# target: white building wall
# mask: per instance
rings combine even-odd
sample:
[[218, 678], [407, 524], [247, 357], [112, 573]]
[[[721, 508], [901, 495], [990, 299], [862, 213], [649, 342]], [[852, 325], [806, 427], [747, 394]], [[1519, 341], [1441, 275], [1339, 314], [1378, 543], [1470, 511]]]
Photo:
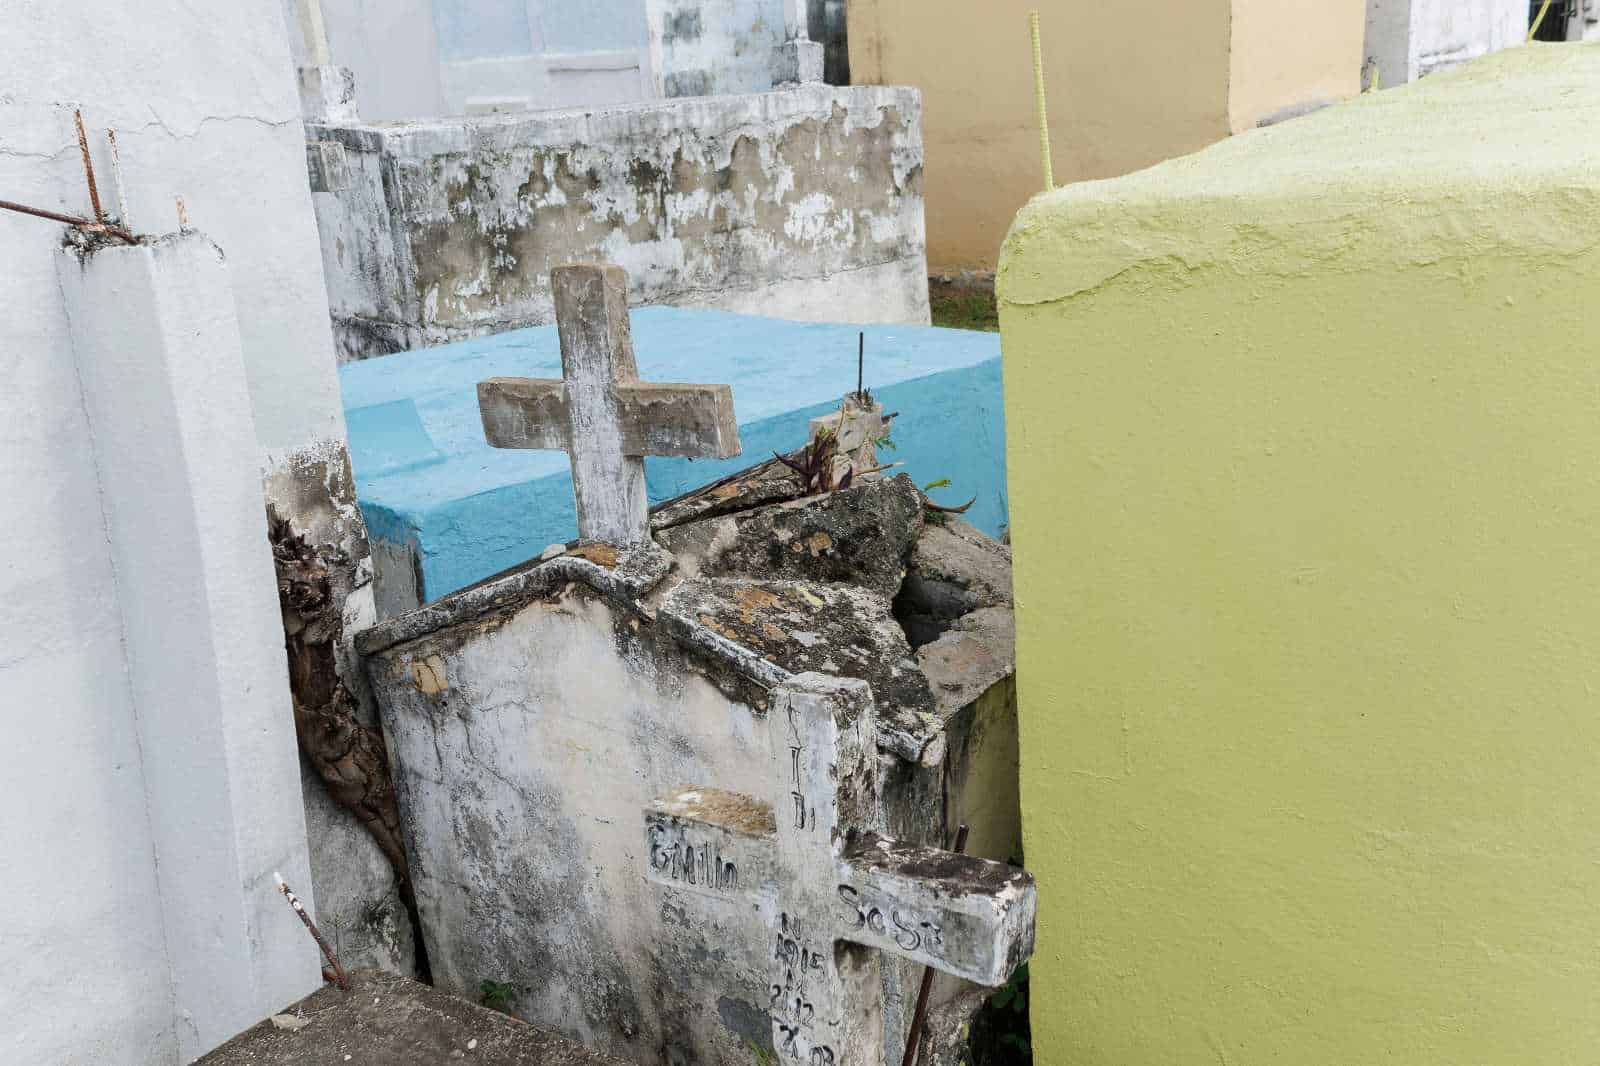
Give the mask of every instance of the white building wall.
[[786, 0], [649, 0], [649, 20], [657, 96], [676, 97], [771, 91], [779, 79], [777, 51], [799, 28]]
[[[219, 250], [193, 231], [129, 245], [58, 251], [58, 276], [72, 335], [73, 356], [95, 457], [114, 582], [104, 593], [118, 604], [143, 777], [179, 1061], [190, 1061], [320, 984], [317, 951], [275, 888], [275, 872], [305, 887], [310, 870], [282, 633], [257, 473], [258, 459], [230, 279]], [[72, 1040], [49, 1050], [43, 1061], [74, 1061], [78, 1051]]]
[[[0, 276], [6, 284], [6, 318], [0, 329], [1, 489], [7, 504], [0, 512], [0, 703], [8, 739], [0, 748], [0, 774], [10, 800], [0, 818], [0, 870], [8, 901], [0, 945], [0, 1062], [147, 1064], [179, 1061], [178, 1027], [158, 891], [144, 767], [161, 754], [140, 750], [106, 521], [56, 263], [61, 225], [0, 211]], [[318, 246], [304, 164], [304, 140], [281, 6], [274, 0], [196, 6], [186, 0], [109, 4], [88, 0], [20, 0], [7, 6], [0, 55], [0, 196], [78, 215], [89, 211], [69, 105], [80, 105], [89, 126], [103, 201], [114, 214], [124, 196], [131, 226], [150, 233], [176, 229], [178, 196], [192, 221], [226, 249], [262, 469], [270, 494], [305, 524], [366, 554], [359, 521], [331, 483], [344, 471], [343, 429]], [[116, 129], [124, 184], [120, 197], [103, 130]], [[346, 609], [351, 619], [371, 618], [369, 589]], [[299, 815], [298, 796], [290, 790], [274, 799]]]
[[[0, 465], [0, 545], [0, 721], [6, 733], [0, 764], [8, 802], [0, 805], [0, 875], [8, 900], [0, 943], [0, 1062], [57, 1063], [63, 1049], [74, 1049], [80, 1061], [111, 1064], [175, 1062], [177, 1043], [137, 733], [122, 644], [122, 627], [91, 445], [51, 249], [59, 228], [0, 212], [8, 313], [0, 341], [0, 449], [7, 458]], [[13, 112], [0, 106], [0, 186], [20, 196], [45, 190], [27, 175], [51, 164], [14, 138]]]
[[1380, 88], [1403, 84], [1475, 57], [1524, 43], [1528, 29], [1529, 5], [1526, 0], [1368, 0], [1366, 59], [1367, 66], [1366, 85], [1375, 66]]
[[[331, 61], [354, 73], [356, 105], [363, 122], [407, 121], [494, 112], [610, 105], [657, 98], [768, 91], [785, 78], [779, 47], [806, 28], [797, 0], [315, 0], [320, 5]], [[295, 62], [303, 67], [312, 61], [295, 14], [313, 0], [280, 0], [289, 16]]]
[[[355, 78], [357, 109], [363, 118], [373, 121], [402, 121], [443, 114], [446, 108], [441, 90], [439, 41], [435, 25], [433, 0], [322, 0], [321, 6], [328, 47], [335, 63], [351, 70]], [[288, 19], [291, 50], [297, 66], [312, 65], [304, 37], [291, 13], [305, 0], [282, 0]]]

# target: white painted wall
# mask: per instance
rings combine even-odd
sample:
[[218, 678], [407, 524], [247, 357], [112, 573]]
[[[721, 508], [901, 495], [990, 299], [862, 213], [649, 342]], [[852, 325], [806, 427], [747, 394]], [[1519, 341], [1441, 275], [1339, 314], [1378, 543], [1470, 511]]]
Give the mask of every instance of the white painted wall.
[[673, 97], [771, 91], [777, 79], [776, 50], [800, 27], [791, 0], [649, 0], [649, 20], [657, 96]]
[[648, 98], [651, 92], [644, 0], [434, 0], [443, 64], [441, 75], [447, 114], [459, 115], [501, 110], [535, 110], [620, 103]]
[[1366, 84], [1375, 65], [1381, 88], [1399, 85], [1478, 56], [1524, 43], [1528, 28], [1529, 5], [1526, 0], [1367, 0], [1366, 72], [1362, 84]]
[[[237, 305], [258, 433], [265, 448], [278, 455], [317, 441], [344, 439], [331, 351], [318, 246], [304, 164], [303, 134], [282, 14], [275, 0], [255, 0], [198, 8], [187, 0], [161, 0], [110, 6], [90, 0], [24, 0], [8, 6], [6, 30], [0, 37], [0, 69], [7, 72], [5, 93], [0, 94], [0, 133], [9, 164], [6, 198], [82, 213], [88, 209], [69, 113], [56, 105], [78, 101], [92, 130], [97, 169], [108, 206], [116, 205], [103, 129], [117, 130], [131, 221], [138, 230], [162, 232], [176, 227], [175, 196], [184, 197], [190, 220], [226, 250], [237, 289], [255, 294]], [[7, 220], [7, 232], [21, 224], [6, 252], [37, 253], [55, 244], [49, 224]]]
[[[230, 280], [220, 250], [192, 231], [142, 244], [57, 252], [58, 275], [94, 454], [114, 582], [101, 592], [118, 605], [142, 771], [178, 1060], [189, 1061], [319, 985], [318, 953], [274, 887], [275, 871], [305, 887], [310, 869], [275, 579], [257, 475], [258, 459]], [[71, 1039], [42, 1052], [72, 1060], [77, 1052]]]
[[[354, 72], [358, 110], [364, 121], [401, 121], [492, 112], [609, 105], [653, 98], [767, 91], [779, 80], [778, 47], [805, 28], [797, 0], [319, 0], [332, 61]], [[297, 64], [308, 65], [311, 56], [291, 14], [291, 43]], [[310, 0], [280, 0], [291, 13]]]
[[[329, 49], [335, 63], [351, 70], [355, 78], [357, 111], [369, 121], [399, 121], [446, 113], [441, 87], [439, 41], [435, 26], [433, 0], [322, 0], [320, 5]], [[310, 65], [310, 57], [303, 37], [293, 20], [288, 20], [291, 51], [298, 66]], [[283, 0], [287, 13], [306, 0]]]
[[[0, 331], [1, 489], [8, 504], [0, 515], [0, 705], [8, 731], [0, 762], [10, 801], [0, 817], [0, 871], [9, 899], [0, 951], [0, 1062], [120, 1064], [177, 1062], [178, 1026], [155, 869], [155, 840], [139, 743], [113, 555], [56, 261], [61, 226], [0, 211], [0, 267], [8, 309]], [[178, 0], [112, 6], [92, 0], [18, 0], [7, 5], [0, 40], [0, 188], [6, 198], [79, 214], [89, 211], [67, 104], [80, 103], [90, 126], [103, 198], [114, 212], [118, 201], [103, 129], [117, 129], [130, 220], [137, 229], [162, 233], [176, 226], [175, 196], [184, 197], [191, 220], [227, 250], [262, 474], [290, 486], [307, 458], [343, 455], [343, 430], [318, 247], [305, 174], [303, 134], [279, 0], [204, 5]], [[299, 814], [293, 788], [266, 797]]]
[[[177, 1043], [136, 726], [122, 643], [123, 633], [92, 451], [50, 245], [58, 238], [58, 228], [0, 212], [8, 313], [0, 338], [0, 446], [1, 542], [7, 546], [0, 568], [0, 712], [7, 739], [0, 747], [0, 771], [9, 801], [0, 806], [0, 873], [9, 901], [0, 945], [0, 1061], [57, 1063], [62, 1049], [74, 1049], [81, 1061], [112, 1064], [175, 1062]], [[50, 161], [21, 154], [10, 124], [0, 117], [0, 186], [20, 196], [44, 191], [37, 182], [18, 190], [28, 172]]]

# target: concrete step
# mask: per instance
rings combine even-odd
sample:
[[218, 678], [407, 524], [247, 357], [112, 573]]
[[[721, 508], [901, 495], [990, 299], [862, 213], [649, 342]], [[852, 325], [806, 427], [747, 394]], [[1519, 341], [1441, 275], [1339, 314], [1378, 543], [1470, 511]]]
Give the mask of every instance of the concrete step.
[[454, 1063], [474, 1066], [623, 1066], [619, 1060], [594, 1052], [565, 1038], [404, 977], [372, 970], [352, 972], [350, 992], [327, 986], [250, 1029], [198, 1061], [197, 1066], [448, 1066]]

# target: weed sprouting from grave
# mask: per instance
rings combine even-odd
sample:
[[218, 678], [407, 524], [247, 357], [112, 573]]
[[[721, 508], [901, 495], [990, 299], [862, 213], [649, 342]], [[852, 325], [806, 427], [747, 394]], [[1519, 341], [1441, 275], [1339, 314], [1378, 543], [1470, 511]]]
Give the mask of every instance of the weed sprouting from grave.
[[830, 428], [822, 427], [794, 458], [774, 452], [776, 458], [800, 477], [803, 496], [819, 495], [851, 487], [854, 475], [853, 466], [848, 468], [835, 484], [834, 475], [835, 461], [838, 456], [838, 437]]
[[509, 1008], [517, 993], [517, 988], [514, 984], [485, 979], [480, 983], [481, 1003], [492, 1010], [510, 1014]]

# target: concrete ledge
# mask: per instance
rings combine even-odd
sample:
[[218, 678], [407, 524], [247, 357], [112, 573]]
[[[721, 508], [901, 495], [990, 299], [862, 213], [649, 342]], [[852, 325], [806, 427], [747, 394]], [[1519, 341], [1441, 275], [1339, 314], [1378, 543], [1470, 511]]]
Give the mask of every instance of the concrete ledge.
[[329, 985], [282, 1012], [279, 1023], [265, 1020], [199, 1061], [195, 1066], [305, 1066], [312, 1063], [361, 1063], [388, 1066], [434, 1066], [459, 1061], [481, 1066], [622, 1066], [622, 1061], [590, 1050], [574, 1042], [403, 977], [377, 971], [357, 971], [347, 993]]

